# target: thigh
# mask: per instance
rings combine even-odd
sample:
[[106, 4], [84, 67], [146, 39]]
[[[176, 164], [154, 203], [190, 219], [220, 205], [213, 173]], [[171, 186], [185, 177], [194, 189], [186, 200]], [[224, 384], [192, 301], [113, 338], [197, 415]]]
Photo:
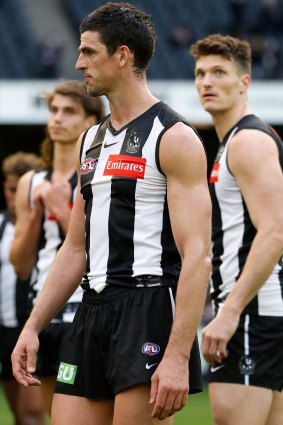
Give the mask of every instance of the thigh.
[[72, 424], [79, 425], [112, 425], [113, 415], [113, 406], [114, 402], [111, 400], [93, 400], [82, 397], [60, 394], [55, 394], [53, 400], [51, 418], [51, 425], [68, 425]]
[[268, 417], [266, 423], [266, 425], [274, 425], [283, 424], [283, 391], [279, 392], [274, 390], [273, 394], [273, 398], [272, 403]]
[[264, 388], [234, 384], [213, 382], [209, 384], [209, 394], [214, 421], [215, 425], [265, 425], [272, 404], [273, 394], [272, 390]]
[[150, 394], [150, 385], [140, 385], [123, 391], [116, 395], [114, 409], [114, 414], [113, 425], [119, 425], [123, 424], [132, 425], [172, 425], [173, 421], [173, 416], [161, 421], [162, 420], [154, 419], [151, 416], [154, 407], [149, 404]]

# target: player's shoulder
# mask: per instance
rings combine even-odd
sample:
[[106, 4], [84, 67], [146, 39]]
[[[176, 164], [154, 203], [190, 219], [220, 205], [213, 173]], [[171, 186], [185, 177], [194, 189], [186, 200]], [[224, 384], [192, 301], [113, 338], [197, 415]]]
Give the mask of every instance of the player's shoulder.
[[278, 153], [278, 149], [273, 137], [266, 132], [256, 128], [244, 128], [239, 131], [233, 136], [229, 145], [229, 156], [240, 156], [248, 160], [250, 155], [255, 156], [262, 155], [264, 156], [270, 152]]

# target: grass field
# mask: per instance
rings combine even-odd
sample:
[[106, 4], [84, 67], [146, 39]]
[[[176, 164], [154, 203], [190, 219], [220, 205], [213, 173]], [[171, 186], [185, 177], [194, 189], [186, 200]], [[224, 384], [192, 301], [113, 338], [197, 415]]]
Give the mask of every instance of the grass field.
[[[175, 415], [174, 425], [213, 425], [208, 398], [207, 386], [203, 391], [205, 392], [191, 396], [185, 408], [180, 412]], [[0, 384], [0, 425], [13, 425], [12, 417], [3, 392], [2, 386]]]

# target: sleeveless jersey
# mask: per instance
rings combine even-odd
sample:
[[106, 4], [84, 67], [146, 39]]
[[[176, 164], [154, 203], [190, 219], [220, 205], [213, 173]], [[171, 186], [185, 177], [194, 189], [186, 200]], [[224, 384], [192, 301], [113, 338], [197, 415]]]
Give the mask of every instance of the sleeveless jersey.
[[180, 271], [181, 261], [174, 240], [170, 223], [166, 196], [167, 192], [166, 176], [161, 171], [159, 160], [159, 146], [161, 138], [165, 131], [179, 121], [189, 125], [184, 119], [162, 102], [158, 102], [141, 115], [117, 131], [112, 127], [109, 115], [101, 122], [91, 127], [84, 135], [81, 150], [81, 191], [85, 200], [87, 269], [82, 284], [83, 288], [93, 288], [99, 293], [106, 284], [129, 286], [176, 286]]
[[[33, 271], [31, 281], [31, 296], [33, 304], [35, 303], [42, 290], [46, 280], [47, 276], [59, 249], [63, 243], [65, 238], [65, 234], [55, 217], [45, 207], [43, 218], [38, 250], [37, 254], [36, 265]], [[68, 322], [72, 321], [77, 304], [82, 300], [82, 291], [80, 286], [71, 297], [63, 309], [51, 322]], [[34, 207], [32, 197], [35, 187], [43, 183], [44, 179], [51, 180], [52, 168], [51, 169], [42, 171], [35, 172], [31, 180], [30, 195], [30, 203], [32, 209]], [[72, 189], [72, 193], [70, 201], [70, 208], [73, 205], [75, 198], [77, 186], [77, 175], [75, 172], [69, 182], [70, 182]], [[57, 285], [61, 285], [59, 281]]]
[[[241, 119], [236, 126], [228, 132], [219, 148], [211, 174], [210, 181], [210, 186], [213, 208], [212, 232], [213, 248], [212, 274], [211, 281], [211, 295], [216, 313], [234, 286], [242, 271], [256, 232], [251, 220], [248, 210], [236, 180], [229, 169], [227, 159], [228, 146], [233, 136], [242, 129], [254, 129], [262, 131], [270, 135], [278, 147], [280, 164], [283, 170], [283, 147], [281, 139], [271, 127], [254, 115], [248, 115]], [[283, 316], [283, 262], [281, 257], [268, 279], [245, 309], [246, 313], [264, 316]]]
[[21, 281], [14, 272], [14, 268], [9, 259], [10, 249], [14, 237], [15, 225], [10, 221], [9, 212], [4, 212], [0, 214], [0, 324], [5, 327], [14, 328], [23, 325], [28, 316], [28, 289], [29, 281]]

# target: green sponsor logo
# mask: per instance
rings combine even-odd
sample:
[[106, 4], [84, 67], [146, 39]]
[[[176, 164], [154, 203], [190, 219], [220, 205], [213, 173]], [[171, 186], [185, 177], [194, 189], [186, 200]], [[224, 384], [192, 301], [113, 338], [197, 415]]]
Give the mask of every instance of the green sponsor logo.
[[77, 370], [77, 366], [61, 362], [59, 368], [58, 374], [57, 377], [57, 381], [73, 385], [74, 383], [75, 378]]

